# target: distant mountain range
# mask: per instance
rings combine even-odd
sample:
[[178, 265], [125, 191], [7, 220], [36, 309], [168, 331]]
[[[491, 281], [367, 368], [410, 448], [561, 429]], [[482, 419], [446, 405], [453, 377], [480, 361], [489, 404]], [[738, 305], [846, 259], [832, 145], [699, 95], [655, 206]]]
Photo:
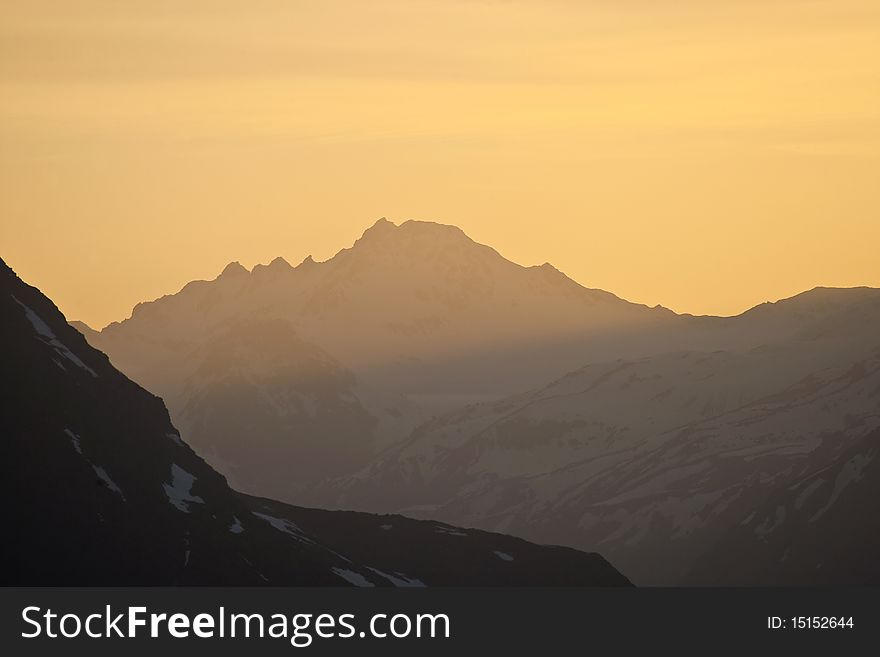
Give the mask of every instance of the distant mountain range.
[[3, 408], [0, 425], [5, 450], [2, 471], [6, 501], [1, 552], [3, 585], [323, 585], [344, 586], [501, 585], [625, 585], [629, 582], [600, 556], [562, 547], [541, 547], [516, 538], [401, 517], [312, 510], [240, 494], [229, 488], [224, 478], [195, 454], [171, 423], [163, 403], [112, 367], [106, 355], [90, 347], [45, 295], [24, 283], [0, 260], [0, 362]]
[[[245, 492], [316, 506], [403, 513], [589, 549], [597, 546], [638, 584], [863, 582], [877, 577], [878, 570], [859, 556], [878, 525], [839, 516], [866, 504], [880, 414], [880, 290], [821, 288], [729, 318], [691, 316], [630, 303], [606, 292], [582, 287], [551, 266], [521, 267], [451, 226], [411, 221], [398, 226], [381, 219], [354, 244], [324, 263], [307, 260], [295, 268], [280, 259], [249, 271], [232, 262], [216, 280], [191, 282], [178, 293], [135, 307], [131, 318], [97, 332], [81, 326], [87, 338], [129, 376], [166, 400], [176, 425], [198, 452]], [[848, 547], [839, 527], [859, 521], [861, 538]], [[738, 554], [749, 555], [735, 568], [729, 566]]]
[[243, 490], [289, 500], [300, 500], [303, 490], [324, 479], [352, 474], [379, 452], [400, 440], [432, 415], [478, 399], [492, 399], [546, 382], [635, 327], [663, 325], [676, 318], [670, 311], [631, 304], [603, 291], [585, 289], [548, 265], [529, 268], [515, 265], [452, 226], [410, 221], [398, 226], [381, 219], [352, 246], [325, 263], [307, 260], [294, 268], [279, 258], [250, 272], [233, 262], [214, 280], [189, 283], [177, 294], [136, 306], [130, 319], [109, 325], [99, 333], [83, 330], [93, 345], [108, 354], [119, 369], [167, 401], [173, 420], [194, 447]]

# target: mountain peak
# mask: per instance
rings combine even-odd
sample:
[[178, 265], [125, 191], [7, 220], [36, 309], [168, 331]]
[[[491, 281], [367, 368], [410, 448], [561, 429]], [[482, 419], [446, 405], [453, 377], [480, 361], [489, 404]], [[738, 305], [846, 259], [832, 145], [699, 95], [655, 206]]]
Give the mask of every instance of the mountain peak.
[[223, 270], [218, 278], [228, 278], [237, 277], [248, 273], [248, 270], [237, 261], [232, 261]]
[[272, 269], [283, 270], [290, 269], [291, 265], [282, 257], [278, 256], [269, 263], [268, 267]]
[[429, 221], [417, 220], [410, 219], [403, 222], [399, 227], [402, 232], [413, 234], [430, 234], [438, 237], [442, 235], [458, 238], [464, 238], [469, 241], [473, 241], [458, 226]]
[[393, 239], [394, 243], [399, 245], [420, 242], [470, 243], [475, 244], [459, 227], [449, 224], [444, 224], [436, 222], [408, 219], [398, 225], [382, 217], [363, 233], [362, 237], [355, 242], [355, 246], [386, 244]]
[[357, 240], [356, 243], [364, 243], [371, 242], [377, 239], [388, 235], [397, 229], [397, 225], [383, 217], [376, 221], [373, 225], [364, 232], [360, 239]]
[[279, 274], [288, 271], [292, 271], [292, 267], [284, 258], [279, 256], [274, 259], [267, 265], [260, 264], [255, 265], [251, 273], [258, 276], [265, 274]]

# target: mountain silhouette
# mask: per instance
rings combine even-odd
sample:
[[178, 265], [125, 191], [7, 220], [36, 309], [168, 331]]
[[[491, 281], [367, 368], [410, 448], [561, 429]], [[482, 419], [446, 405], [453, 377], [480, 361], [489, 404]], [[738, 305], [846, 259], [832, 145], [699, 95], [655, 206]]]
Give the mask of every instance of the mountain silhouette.
[[[872, 576], [868, 569], [816, 569], [827, 543], [788, 546], [771, 556], [759, 549], [770, 535], [754, 526], [750, 538], [734, 534], [752, 513], [818, 469], [842, 466], [841, 457], [877, 429], [877, 395], [871, 391], [880, 339], [880, 290], [819, 288], [730, 317], [690, 316], [628, 302], [610, 293], [581, 286], [551, 266], [522, 267], [470, 239], [457, 227], [425, 222], [380, 220], [349, 248], [323, 263], [308, 258], [296, 268], [279, 259], [250, 271], [232, 262], [216, 280], [191, 282], [178, 293], [135, 307], [131, 318], [86, 335], [125, 372], [167, 401], [175, 422], [200, 454], [246, 492], [324, 507], [402, 513], [588, 549], [598, 545], [638, 584], [730, 583], [733, 572], [742, 582], [766, 583], [767, 564], [784, 558], [810, 565], [787, 573], [789, 582], [861, 581]], [[741, 546], [754, 539], [755, 561], [736, 570], [724, 568], [724, 537]], [[853, 370], [867, 372], [862, 384], [837, 389]]]
[[[873, 460], [880, 446], [880, 343], [875, 339], [863, 356], [845, 367], [816, 369], [788, 387], [774, 368], [799, 363], [802, 370], [810, 367], [807, 354], [814, 344], [799, 345], [794, 354], [771, 350], [756, 354], [684, 352], [640, 360], [591, 365], [535, 392], [437, 417], [355, 476], [338, 483], [341, 506], [388, 510], [513, 533], [536, 540], [598, 546], [639, 584], [859, 584], [877, 580], [880, 570], [867, 556], [880, 539], [880, 524], [861, 515], [876, 506]], [[793, 533], [797, 516], [806, 516], [798, 541]], [[725, 558], [737, 568], [718, 565]], [[725, 537], [737, 529], [736, 541]], [[854, 529], [842, 534], [835, 526]]]
[[843, 446], [825, 446], [809, 456], [796, 478], [776, 487], [748, 516], [721, 535], [707, 551], [695, 560], [686, 582], [692, 584], [714, 583], [800, 585], [808, 582], [860, 585], [880, 583], [880, 570], [876, 557], [880, 548], [880, 521], [878, 517], [880, 494], [880, 430], [875, 430]]
[[194, 453], [173, 426], [162, 402], [113, 368], [105, 355], [89, 346], [46, 296], [24, 283], [0, 260], [0, 364], [4, 373], [0, 425], [6, 448], [2, 475], [9, 500], [2, 545], [4, 585], [355, 585], [360, 586], [485, 585], [625, 585], [628, 581], [599, 556], [559, 547], [539, 547], [519, 539], [401, 517], [310, 510], [243, 495], [229, 488], [224, 478]]
[[433, 414], [476, 399], [494, 398], [550, 380], [604, 341], [617, 341], [628, 327], [662, 324], [676, 318], [668, 311], [632, 304], [606, 292], [584, 288], [548, 265], [526, 268], [504, 259], [495, 250], [472, 241], [457, 227], [411, 220], [398, 225], [380, 219], [350, 248], [321, 264], [309, 258], [294, 268], [281, 259], [249, 271], [237, 263], [230, 263], [215, 280], [190, 282], [179, 293], [136, 306], [128, 320], [110, 325], [97, 334], [86, 331], [87, 338], [130, 377], [167, 401], [173, 420], [194, 447], [244, 491], [295, 501], [302, 500], [303, 488], [328, 478], [351, 474]]

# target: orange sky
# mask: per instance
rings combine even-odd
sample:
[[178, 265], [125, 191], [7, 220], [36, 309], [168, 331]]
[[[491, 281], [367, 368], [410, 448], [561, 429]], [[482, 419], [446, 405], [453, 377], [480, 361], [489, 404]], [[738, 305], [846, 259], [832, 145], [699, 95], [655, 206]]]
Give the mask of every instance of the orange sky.
[[232, 259], [249, 266], [282, 255], [295, 264], [309, 253], [322, 260], [349, 244], [378, 217], [451, 222], [523, 265], [549, 261], [580, 282], [638, 301], [688, 312], [729, 314], [818, 285], [880, 285], [880, 4], [875, 0], [351, 0], [152, 0], [146, 3], [87, 0], [0, 0], [0, 254], [19, 274], [51, 296], [68, 316], [99, 326], [128, 315], [134, 303], [175, 291], [192, 278], [212, 278]]

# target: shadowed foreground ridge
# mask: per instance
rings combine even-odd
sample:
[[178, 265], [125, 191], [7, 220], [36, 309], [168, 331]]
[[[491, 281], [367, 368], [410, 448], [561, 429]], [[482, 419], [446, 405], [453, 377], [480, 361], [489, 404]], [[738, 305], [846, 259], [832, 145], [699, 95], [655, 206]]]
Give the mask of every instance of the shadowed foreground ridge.
[[348, 585], [373, 586], [464, 585], [628, 585], [628, 581], [600, 556], [567, 548], [538, 546], [516, 538], [403, 517], [311, 510], [239, 494], [180, 439], [162, 402], [114, 369], [104, 354], [90, 347], [48, 298], [23, 282], [0, 260], [0, 362], [4, 408], [0, 423], [4, 443], [3, 476], [10, 504], [4, 519], [3, 583], [7, 585]]

